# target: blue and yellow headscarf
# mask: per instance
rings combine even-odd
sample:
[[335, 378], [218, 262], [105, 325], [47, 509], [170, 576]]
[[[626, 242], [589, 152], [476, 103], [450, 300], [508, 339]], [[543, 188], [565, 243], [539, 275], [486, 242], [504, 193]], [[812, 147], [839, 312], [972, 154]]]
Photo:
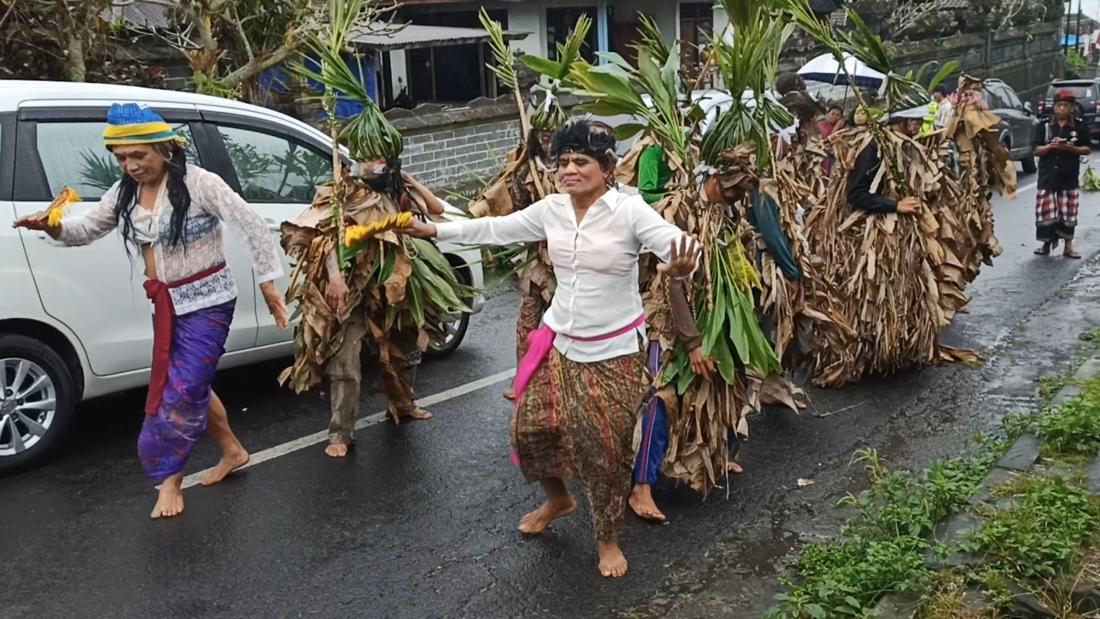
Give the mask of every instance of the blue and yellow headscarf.
[[150, 108], [133, 103], [114, 103], [108, 111], [107, 126], [102, 134], [107, 147], [157, 143], [173, 141], [185, 146], [186, 140], [175, 132], [157, 113]]

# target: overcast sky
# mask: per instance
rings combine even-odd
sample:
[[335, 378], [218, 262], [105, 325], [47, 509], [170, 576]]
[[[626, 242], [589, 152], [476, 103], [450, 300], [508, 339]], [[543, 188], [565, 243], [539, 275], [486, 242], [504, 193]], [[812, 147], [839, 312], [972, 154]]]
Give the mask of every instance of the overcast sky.
[[[1100, 0], [1080, 0], [1080, 8], [1083, 14], [1098, 20], [1100, 20]], [[1072, 15], [1076, 15], [1078, 8], [1078, 0], [1071, 0], [1071, 11]], [[1070, 29], [1072, 33], [1076, 27], [1071, 16], [1071, 22]]]

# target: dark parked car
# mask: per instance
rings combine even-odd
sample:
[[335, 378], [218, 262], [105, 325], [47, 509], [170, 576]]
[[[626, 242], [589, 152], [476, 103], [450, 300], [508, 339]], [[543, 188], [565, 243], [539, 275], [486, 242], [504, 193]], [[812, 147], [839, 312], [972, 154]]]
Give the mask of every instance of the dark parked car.
[[1053, 105], [1055, 93], [1061, 90], [1067, 90], [1075, 94], [1078, 117], [1082, 119], [1089, 128], [1090, 134], [1094, 140], [1100, 139], [1100, 125], [1097, 121], [1100, 110], [1100, 79], [1087, 79], [1059, 80], [1052, 82], [1047, 91], [1046, 97], [1039, 104], [1039, 117], [1043, 120], [1048, 120], [1053, 113]]
[[1021, 162], [1024, 173], [1034, 173], [1036, 169], [1033, 145], [1035, 128], [1039, 121], [1034, 114], [1030, 103], [1024, 103], [1013, 89], [1000, 79], [988, 79], [984, 81], [985, 89], [984, 95], [989, 109], [1001, 119], [1000, 140], [1009, 150], [1011, 158]]

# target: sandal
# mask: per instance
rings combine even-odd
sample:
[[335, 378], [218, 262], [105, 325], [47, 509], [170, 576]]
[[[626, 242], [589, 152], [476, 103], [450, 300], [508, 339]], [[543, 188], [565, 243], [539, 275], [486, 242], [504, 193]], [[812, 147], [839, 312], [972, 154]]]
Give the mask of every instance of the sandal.
[[1041, 248], [1034, 250], [1033, 254], [1040, 256], [1047, 256], [1051, 254], [1051, 249], [1048, 244], [1044, 244]]
[[1079, 253], [1073, 252], [1064, 252], [1062, 257], [1069, 259], [1081, 259], [1082, 257]]

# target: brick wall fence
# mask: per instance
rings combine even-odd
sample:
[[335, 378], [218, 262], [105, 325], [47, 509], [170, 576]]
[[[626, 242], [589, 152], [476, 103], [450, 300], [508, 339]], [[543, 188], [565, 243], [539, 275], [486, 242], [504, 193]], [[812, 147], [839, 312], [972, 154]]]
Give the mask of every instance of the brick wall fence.
[[501, 169], [508, 155], [520, 141], [520, 130], [514, 100], [504, 96], [497, 100], [479, 99], [461, 108], [444, 109], [441, 105], [422, 104], [413, 110], [390, 110], [385, 114], [403, 134], [405, 139], [405, 149], [402, 156], [403, 169], [430, 187], [445, 189], [488, 181]]

